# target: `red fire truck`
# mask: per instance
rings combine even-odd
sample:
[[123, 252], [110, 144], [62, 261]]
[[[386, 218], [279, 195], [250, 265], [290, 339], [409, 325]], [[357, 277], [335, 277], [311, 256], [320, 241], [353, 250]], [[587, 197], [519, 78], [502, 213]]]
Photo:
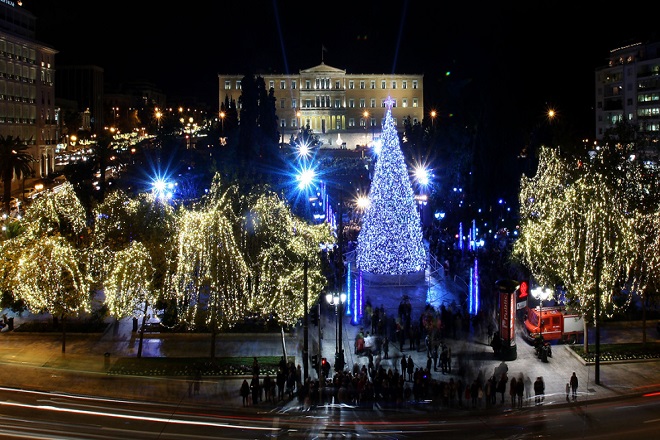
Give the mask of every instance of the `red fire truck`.
[[524, 323], [525, 328], [523, 335], [528, 342], [533, 342], [540, 334], [545, 341], [555, 341], [572, 344], [581, 341], [584, 335], [584, 325], [582, 316], [575, 314], [568, 313], [564, 307], [538, 307], [534, 308], [526, 307], [526, 317]]

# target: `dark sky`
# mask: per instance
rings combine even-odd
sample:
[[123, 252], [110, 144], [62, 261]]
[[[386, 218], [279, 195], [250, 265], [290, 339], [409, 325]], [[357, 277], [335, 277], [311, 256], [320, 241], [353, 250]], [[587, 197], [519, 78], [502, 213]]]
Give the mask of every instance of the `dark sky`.
[[576, 124], [593, 131], [594, 69], [604, 63], [609, 50], [626, 42], [650, 37], [649, 32], [636, 30], [648, 6], [646, 2], [630, 1], [617, 6], [617, 11], [607, 13], [589, 12], [576, 2], [457, 2], [391, 0], [387, 2], [367, 0], [334, 2], [257, 0], [171, 2], [143, 0], [104, 2], [73, 0], [26, 0], [23, 5], [37, 15], [37, 39], [57, 49], [56, 65], [93, 64], [103, 67], [108, 82], [150, 80], [169, 96], [193, 95], [217, 107], [217, 73], [244, 74], [248, 65], [263, 71], [293, 73], [320, 63], [324, 45], [324, 63], [355, 73], [424, 73], [426, 87], [432, 86], [450, 69], [454, 79], [491, 77], [523, 112], [543, 114], [547, 106], [556, 107], [560, 115], [574, 118]]

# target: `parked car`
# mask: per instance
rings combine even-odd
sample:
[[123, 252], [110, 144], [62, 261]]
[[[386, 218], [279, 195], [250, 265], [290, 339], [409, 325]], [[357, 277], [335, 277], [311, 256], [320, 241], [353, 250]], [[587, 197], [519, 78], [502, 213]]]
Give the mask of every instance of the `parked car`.
[[42, 191], [39, 191], [34, 188], [28, 188], [24, 190], [23, 194], [23, 198], [26, 199], [33, 199], [38, 196], [41, 192]]

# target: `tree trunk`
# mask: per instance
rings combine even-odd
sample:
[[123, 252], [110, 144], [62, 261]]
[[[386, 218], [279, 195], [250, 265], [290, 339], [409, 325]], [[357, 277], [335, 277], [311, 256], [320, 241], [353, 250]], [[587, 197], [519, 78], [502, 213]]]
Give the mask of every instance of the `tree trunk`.
[[285, 327], [281, 326], [281, 338], [283, 354], [285, 361], [289, 360], [288, 359], [287, 357], [286, 346], [285, 337], [284, 328]]
[[66, 331], [65, 326], [66, 328], [66, 322], [64, 313], [63, 312], [61, 316], [62, 336], [62, 353], [65, 353], [66, 347]]
[[588, 338], [588, 323], [587, 319], [583, 319], [583, 329], [584, 333], [583, 340], [583, 347], [585, 354], [589, 353]]
[[137, 357], [141, 359], [143, 345], [144, 331], [146, 320], [148, 308], [148, 303], [149, 302], [145, 301], [145, 306], [143, 315], [142, 324], [140, 330], [140, 334], [138, 350]]
[[211, 349], [210, 358], [213, 359], [215, 358], [216, 347], [217, 325], [217, 305], [215, 305], [212, 310], [211, 331]]
[[646, 288], [642, 293], [642, 343], [643, 347], [645, 347], [647, 342], [646, 331], [646, 305], [647, 307], [646, 300]]

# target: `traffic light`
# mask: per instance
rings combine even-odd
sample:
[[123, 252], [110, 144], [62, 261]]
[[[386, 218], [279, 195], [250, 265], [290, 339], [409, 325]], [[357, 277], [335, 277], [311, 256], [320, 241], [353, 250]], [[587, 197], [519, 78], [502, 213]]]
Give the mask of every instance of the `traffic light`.
[[312, 355], [312, 367], [315, 369], [319, 368], [318, 367], [318, 355]]

